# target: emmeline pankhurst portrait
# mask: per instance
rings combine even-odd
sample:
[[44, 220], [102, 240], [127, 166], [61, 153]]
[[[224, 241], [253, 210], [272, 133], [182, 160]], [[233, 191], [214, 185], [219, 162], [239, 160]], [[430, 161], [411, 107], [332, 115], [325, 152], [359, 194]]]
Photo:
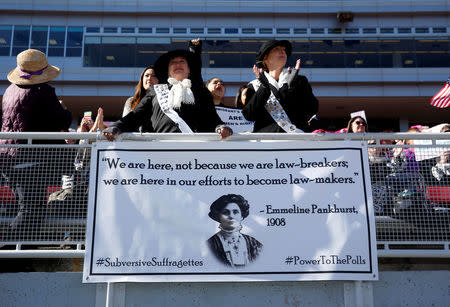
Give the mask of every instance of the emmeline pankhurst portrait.
[[255, 260], [262, 251], [263, 245], [256, 239], [240, 232], [242, 228], [241, 222], [249, 215], [249, 205], [246, 199], [240, 195], [234, 194], [228, 194], [220, 197], [210, 205], [209, 217], [214, 220], [220, 223], [219, 227], [220, 231], [207, 240], [208, 245], [213, 253], [219, 261], [226, 265], [234, 267], [244, 266]]

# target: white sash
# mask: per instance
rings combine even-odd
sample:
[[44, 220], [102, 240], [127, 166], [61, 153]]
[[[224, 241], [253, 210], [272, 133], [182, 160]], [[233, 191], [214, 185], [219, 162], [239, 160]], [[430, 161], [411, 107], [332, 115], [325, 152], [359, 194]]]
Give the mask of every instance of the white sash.
[[169, 90], [167, 84], [158, 84], [153, 86], [154, 88], [159, 105], [164, 114], [170, 118], [171, 120], [177, 124], [182, 133], [194, 133], [184, 120], [180, 117], [178, 113], [168, 106], [168, 98]]
[[[270, 89], [270, 95], [265, 105], [265, 107], [268, 112], [272, 117], [277, 124], [287, 133], [303, 133], [304, 131], [296, 127], [290, 120], [280, 103]], [[279, 89], [282, 85], [275, 81], [269, 74], [264, 72], [270, 84], [272, 84], [275, 88]], [[256, 92], [262, 83], [257, 79], [250, 82], [253, 86]], [[280, 79], [281, 83], [284, 78], [280, 75]]]

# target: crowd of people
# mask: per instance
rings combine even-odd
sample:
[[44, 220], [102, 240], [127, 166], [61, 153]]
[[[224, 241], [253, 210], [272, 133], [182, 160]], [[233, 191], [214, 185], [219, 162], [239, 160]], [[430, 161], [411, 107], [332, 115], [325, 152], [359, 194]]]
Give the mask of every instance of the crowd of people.
[[[233, 130], [225, 124], [216, 111], [216, 107], [228, 106], [224, 103], [226, 89], [223, 80], [216, 76], [204, 82], [201, 73], [201, 41], [197, 39], [189, 42], [188, 50], [173, 50], [161, 55], [153, 65], [145, 68], [141, 74], [133, 96], [129, 97], [124, 104], [122, 118], [107, 127], [103, 120], [103, 108], [98, 109], [95, 121], [89, 116], [83, 117], [78, 128], [78, 132], [101, 132], [108, 140], [113, 141], [118, 134], [126, 132], [181, 133], [215, 132], [223, 139], [233, 134]], [[296, 61], [295, 67], [286, 67], [287, 60], [292, 53], [291, 43], [286, 40], [271, 40], [264, 43], [258, 51], [253, 68], [255, 79], [240, 87], [236, 95], [233, 108], [240, 109], [245, 120], [253, 122], [253, 132], [301, 133], [311, 131], [310, 121], [318, 116], [319, 103], [307, 78], [300, 74], [301, 60]], [[45, 54], [37, 50], [29, 49], [17, 55], [17, 67], [8, 74], [8, 79], [11, 83], [3, 96], [2, 109], [2, 132], [53, 132], [68, 131], [71, 121], [71, 114], [55, 94], [55, 89], [47, 83], [57, 77], [60, 72], [59, 68], [48, 64]], [[28, 216], [33, 214], [29, 204], [42, 197], [44, 182], [40, 183], [38, 178], [31, 182], [28, 178], [39, 171], [39, 167], [46, 163], [36, 160], [36, 155], [30, 155], [26, 150], [0, 146], [0, 157], [6, 167], [1, 168], [3, 178], [14, 192], [20, 208], [19, 212], [11, 226], [11, 231], [26, 222]], [[379, 161], [383, 155], [394, 165], [400, 161], [406, 162], [406, 168], [412, 170], [419, 169], [415, 162], [414, 150], [402, 148], [391, 151], [384, 149], [369, 152], [372, 161]], [[440, 180], [450, 175], [449, 165], [450, 160], [449, 151], [444, 151], [438, 158], [432, 169], [433, 176]], [[353, 133], [365, 133], [369, 131], [367, 119], [363, 116], [353, 116], [346, 127], [336, 132]], [[0, 145], [22, 142], [18, 140], [6, 140], [2, 139]], [[450, 128], [448, 124], [442, 126], [441, 132], [448, 132]], [[413, 128], [410, 132], [421, 132], [425, 129]], [[322, 133], [333, 132], [319, 129], [313, 133]], [[408, 141], [397, 141], [399, 145], [409, 144]]]

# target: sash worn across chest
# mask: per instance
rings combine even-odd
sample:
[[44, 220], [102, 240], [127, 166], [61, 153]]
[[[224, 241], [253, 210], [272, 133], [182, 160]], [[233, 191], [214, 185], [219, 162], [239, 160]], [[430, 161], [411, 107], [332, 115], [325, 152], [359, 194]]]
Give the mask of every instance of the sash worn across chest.
[[[292, 123], [284, 110], [282, 106], [271, 90], [270, 95], [264, 107], [271, 116], [276, 123], [287, 133], [300, 133], [305, 132], [298, 128]], [[264, 72], [271, 85], [278, 89], [280, 88], [280, 85], [268, 74]], [[250, 82], [253, 86], [256, 92], [261, 85], [261, 82], [257, 79]]]
[[169, 89], [167, 84], [158, 84], [153, 86], [154, 88], [159, 105], [164, 114], [170, 118], [171, 120], [177, 124], [182, 133], [193, 133], [193, 132], [186, 122], [182, 119], [176, 111], [169, 107], [168, 102]]

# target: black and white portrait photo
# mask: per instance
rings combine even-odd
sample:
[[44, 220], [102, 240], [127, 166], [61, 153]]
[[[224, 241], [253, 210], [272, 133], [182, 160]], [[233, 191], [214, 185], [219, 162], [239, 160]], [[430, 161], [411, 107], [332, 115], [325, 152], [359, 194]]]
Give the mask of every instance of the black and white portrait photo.
[[263, 245], [257, 240], [251, 236], [241, 233], [242, 226], [242, 222], [249, 214], [249, 205], [247, 201], [243, 196], [235, 194], [228, 194], [220, 197], [211, 204], [210, 208], [209, 217], [219, 223], [219, 231], [206, 241], [212, 252], [217, 258], [221, 262], [226, 265], [234, 267], [242, 267], [255, 260], [262, 251]]

